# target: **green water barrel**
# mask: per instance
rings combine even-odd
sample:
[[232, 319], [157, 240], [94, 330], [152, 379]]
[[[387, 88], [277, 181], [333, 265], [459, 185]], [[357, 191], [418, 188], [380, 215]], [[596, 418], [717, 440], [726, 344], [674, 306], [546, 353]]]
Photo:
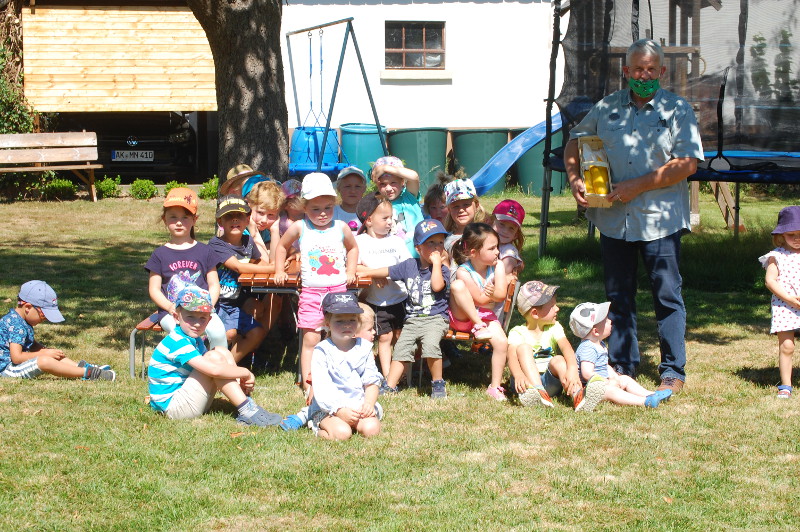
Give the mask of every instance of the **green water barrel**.
[[[545, 144], [544, 139], [532, 147], [521, 157], [517, 161], [514, 166], [516, 173], [517, 181], [523, 192], [540, 197], [542, 193], [542, 186], [544, 175], [544, 168], [542, 164]], [[562, 193], [564, 187], [565, 173], [553, 171], [551, 175], [552, 194], [558, 195]], [[551, 142], [551, 149], [562, 145], [562, 133], [559, 131], [553, 134]], [[513, 138], [525, 131], [525, 128], [510, 130]]]
[[[456, 170], [463, 167], [467, 177], [471, 177], [481, 169], [488, 160], [507, 144], [508, 138], [508, 129], [467, 129], [465, 130], [451, 130]], [[501, 179], [486, 193], [502, 193], [506, 187], [505, 179]]]
[[399, 158], [403, 161], [405, 166], [416, 171], [420, 177], [420, 192], [423, 197], [429, 186], [435, 181], [436, 172], [446, 170], [447, 128], [426, 127], [422, 128], [398, 129], [390, 131], [388, 143], [390, 154]]
[[[372, 165], [379, 157], [385, 156], [376, 124], [352, 123], [347, 123], [340, 126], [341, 136], [341, 145], [343, 154], [342, 161], [358, 167], [369, 177]], [[381, 126], [382, 133], [386, 135], [386, 128]]]

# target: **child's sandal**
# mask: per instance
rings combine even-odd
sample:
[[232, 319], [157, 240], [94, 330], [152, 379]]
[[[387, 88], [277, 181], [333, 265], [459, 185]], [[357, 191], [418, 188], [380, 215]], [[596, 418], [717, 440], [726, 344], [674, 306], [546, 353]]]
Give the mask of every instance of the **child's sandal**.
[[487, 340], [491, 338], [492, 334], [488, 327], [488, 325], [483, 322], [480, 326], [474, 325], [471, 330], [471, 333], [475, 339], [480, 340]]
[[782, 399], [787, 399], [791, 398], [792, 394], [792, 387], [787, 385], [779, 385], [778, 387], [777, 398]]

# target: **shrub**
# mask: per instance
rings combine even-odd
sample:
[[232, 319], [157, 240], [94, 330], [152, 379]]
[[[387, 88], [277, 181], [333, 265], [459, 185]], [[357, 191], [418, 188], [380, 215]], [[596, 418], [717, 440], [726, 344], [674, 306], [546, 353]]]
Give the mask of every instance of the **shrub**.
[[119, 175], [115, 178], [111, 178], [106, 176], [100, 181], [95, 184], [98, 197], [103, 198], [115, 198], [121, 196], [121, 190], [120, 186], [121, 179]]
[[73, 199], [77, 195], [78, 187], [73, 182], [68, 179], [58, 178], [54, 178], [36, 188], [40, 194], [42, 199], [47, 200], [56, 200]]
[[203, 183], [198, 193], [199, 198], [204, 199], [216, 199], [217, 195], [218, 187], [218, 178], [215, 174], [215, 176], [204, 183]]
[[187, 187], [189, 186], [185, 183], [180, 183], [175, 180], [174, 180], [167, 182], [164, 186], [164, 195], [166, 196], [169, 192], [171, 190], [174, 188], [183, 187]]
[[152, 180], [144, 179], [137, 179], [130, 185], [130, 192], [131, 196], [137, 199], [149, 199], [157, 195], [157, 190]]

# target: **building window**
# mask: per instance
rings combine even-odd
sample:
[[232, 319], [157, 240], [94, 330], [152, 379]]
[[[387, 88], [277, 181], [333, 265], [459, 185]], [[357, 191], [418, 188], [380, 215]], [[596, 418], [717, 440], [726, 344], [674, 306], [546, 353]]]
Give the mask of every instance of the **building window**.
[[385, 68], [390, 69], [445, 69], [445, 63], [444, 22], [406, 22], [386, 21], [385, 26]]

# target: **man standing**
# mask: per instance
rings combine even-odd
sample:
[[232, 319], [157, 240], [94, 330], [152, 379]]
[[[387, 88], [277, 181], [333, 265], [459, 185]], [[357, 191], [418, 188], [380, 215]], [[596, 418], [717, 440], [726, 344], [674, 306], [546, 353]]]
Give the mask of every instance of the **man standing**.
[[611, 203], [608, 208], [588, 208], [587, 217], [599, 229], [606, 295], [611, 303], [610, 317], [614, 325], [609, 341], [609, 360], [617, 371], [634, 377], [640, 358], [637, 335], [636, 295], [639, 254], [650, 277], [662, 359], [659, 368], [661, 383], [658, 389], [671, 389], [676, 395], [684, 386], [686, 357], [685, 344], [686, 312], [681, 293], [682, 280], [679, 271], [680, 239], [690, 228], [690, 211], [687, 178], [696, 171], [698, 160], [703, 160], [702, 145], [695, 115], [686, 100], [659, 87], [659, 80], [666, 70], [662, 48], [652, 40], [642, 39], [629, 46], [623, 71], [629, 88], [618, 91], [601, 100], [571, 132], [565, 151], [565, 163], [572, 193], [579, 205], [587, 206], [584, 183], [581, 179], [577, 137], [596, 135], [603, 141], [611, 171], [612, 190], [607, 198]]

